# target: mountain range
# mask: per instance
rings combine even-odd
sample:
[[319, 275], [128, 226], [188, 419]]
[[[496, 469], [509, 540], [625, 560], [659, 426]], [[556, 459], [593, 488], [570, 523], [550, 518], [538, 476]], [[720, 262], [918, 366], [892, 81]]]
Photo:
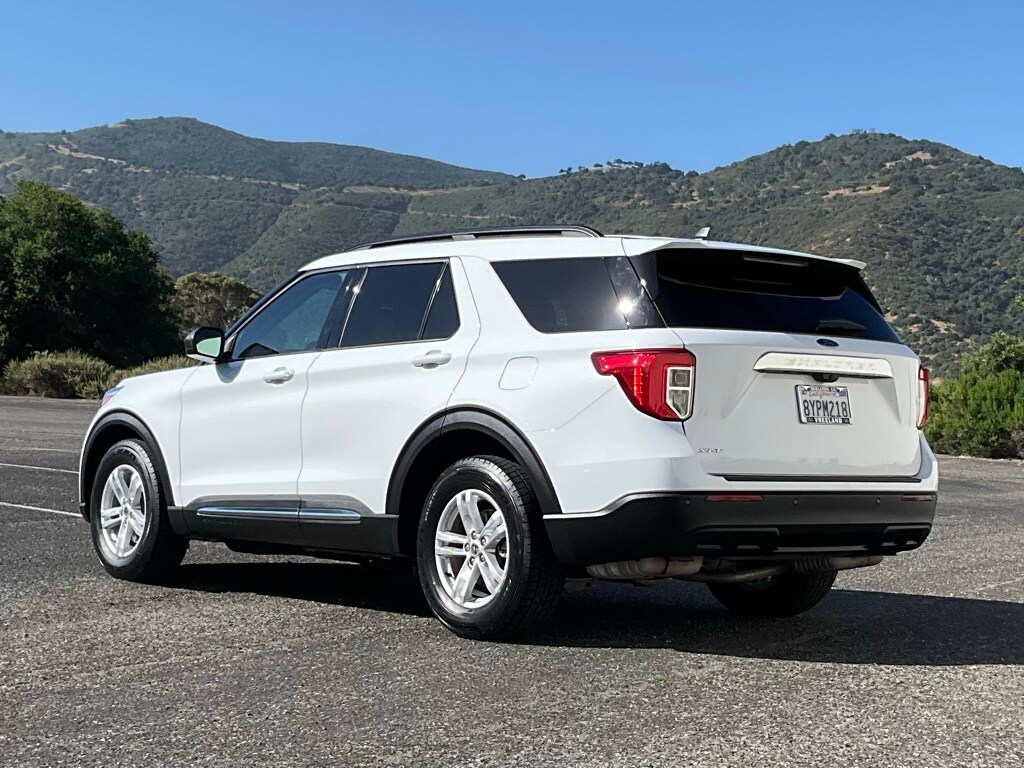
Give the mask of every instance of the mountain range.
[[144, 230], [156, 243], [171, 274], [218, 270], [264, 289], [312, 258], [365, 241], [428, 231], [523, 224], [583, 223], [605, 231], [691, 237], [701, 226], [712, 226], [712, 237], [860, 259], [868, 263], [866, 277], [899, 333], [941, 372], [954, 371], [956, 355], [965, 344], [1000, 329], [1024, 333], [1024, 314], [1012, 302], [1024, 290], [1024, 170], [999, 165], [938, 143], [864, 131], [789, 145], [704, 173], [618, 160], [565, 170], [556, 176], [528, 179], [361, 147], [320, 143], [287, 143], [251, 138], [189, 118], [156, 118], [56, 133], [0, 133], [0, 193], [9, 192], [20, 178], [45, 181], [95, 205], [106, 207], [132, 227]]

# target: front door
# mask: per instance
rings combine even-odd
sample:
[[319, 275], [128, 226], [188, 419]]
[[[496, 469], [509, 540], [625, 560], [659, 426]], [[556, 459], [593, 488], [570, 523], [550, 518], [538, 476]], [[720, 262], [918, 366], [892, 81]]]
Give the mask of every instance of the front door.
[[180, 440], [180, 496], [193, 533], [218, 537], [296, 543], [299, 533], [297, 483], [302, 461], [300, 418], [310, 367], [320, 355], [332, 320], [338, 315], [347, 296], [348, 272], [336, 271], [302, 276], [255, 313], [226, 343], [230, 360], [200, 367], [183, 386]]

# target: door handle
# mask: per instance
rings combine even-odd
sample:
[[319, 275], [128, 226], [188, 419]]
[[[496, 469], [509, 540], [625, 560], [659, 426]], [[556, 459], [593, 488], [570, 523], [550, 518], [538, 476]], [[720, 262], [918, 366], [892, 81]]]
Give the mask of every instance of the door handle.
[[284, 367], [280, 367], [263, 375], [264, 382], [276, 384], [286, 382], [294, 378], [294, 371]]
[[451, 361], [452, 357], [450, 353], [441, 352], [440, 350], [431, 350], [423, 355], [415, 358], [412, 361], [413, 366], [421, 368], [432, 369]]

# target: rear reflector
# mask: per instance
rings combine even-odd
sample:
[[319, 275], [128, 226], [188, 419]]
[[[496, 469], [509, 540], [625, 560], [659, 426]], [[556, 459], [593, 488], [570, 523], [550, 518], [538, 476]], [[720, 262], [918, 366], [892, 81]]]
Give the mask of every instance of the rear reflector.
[[929, 372], [927, 368], [919, 365], [918, 380], [918, 394], [917, 392], [918, 417], [917, 425], [920, 430], [925, 426], [928, 414], [928, 403], [930, 392]]
[[903, 502], [926, 502], [935, 501], [936, 495], [932, 493], [908, 493], [901, 496]]
[[591, 357], [596, 370], [600, 374], [614, 376], [633, 405], [644, 413], [660, 419], [679, 421], [687, 419], [692, 414], [696, 360], [691, 352], [681, 349], [651, 349], [593, 353]]
[[759, 494], [710, 494], [705, 496], [705, 501], [710, 502], [763, 502], [763, 496]]

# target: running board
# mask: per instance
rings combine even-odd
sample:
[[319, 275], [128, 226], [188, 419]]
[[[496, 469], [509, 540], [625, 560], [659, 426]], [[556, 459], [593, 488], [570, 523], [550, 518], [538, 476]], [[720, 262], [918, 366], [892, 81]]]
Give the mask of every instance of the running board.
[[348, 496], [313, 496], [302, 499], [284, 495], [275, 497], [206, 497], [197, 499], [187, 507], [167, 508], [179, 521], [176, 532], [189, 538], [230, 542], [255, 542], [271, 546], [295, 547], [309, 552], [348, 553], [370, 556], [392, 557], [401, 554], [398, 542], [398, 516], [374, 513], [359, 500]]

